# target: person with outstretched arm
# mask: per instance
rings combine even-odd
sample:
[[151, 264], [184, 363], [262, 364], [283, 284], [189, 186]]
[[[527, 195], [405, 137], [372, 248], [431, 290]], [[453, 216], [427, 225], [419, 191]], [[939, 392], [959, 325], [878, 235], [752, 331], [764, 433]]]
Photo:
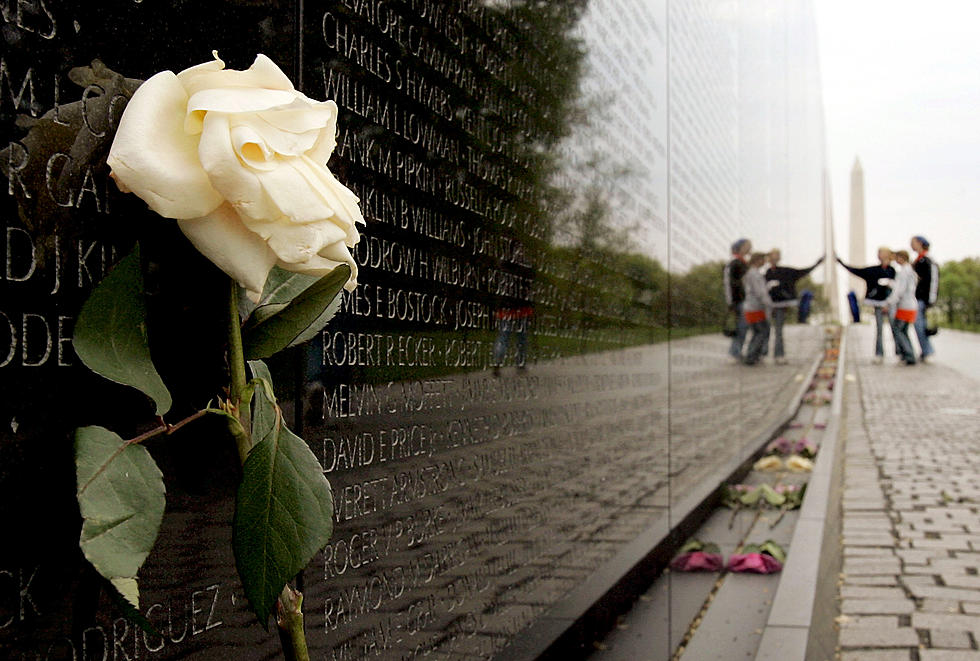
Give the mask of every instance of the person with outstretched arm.
[[883, 331], [886, 315], [884, 311], [885, 301], [891, 292], [891, 286], [896, 276], [896, 272], [892, 264], [892, 251], [885, 247], [880, 247], [877, 253], [879, 264], [861, 268], [847, 265], [837, 256], [837, 262], [851, 273], [865, 281], [866, 285], [865, 297], [863, 302], [873, 308], [875, 316], [876, 331], [874, 363], [879, 364], [883, 361], [884, 354], [883, 345]]
[[772, 249], [768, 255], [769, 268], [765, 274], [766, 283], [773, 303], [772, 318], [772, 327], [774, 335], [774, 358], [776, 364], [786, 364], [783, 334], [783, 329], [787, 309], [796, 306], [799, 302], [796, 293], [796, 285], [798, 281], [807, 275], [825, 260], [822, 255], [810, 268], [800, 269], [778, 265], [781, 255], [780, 249]]

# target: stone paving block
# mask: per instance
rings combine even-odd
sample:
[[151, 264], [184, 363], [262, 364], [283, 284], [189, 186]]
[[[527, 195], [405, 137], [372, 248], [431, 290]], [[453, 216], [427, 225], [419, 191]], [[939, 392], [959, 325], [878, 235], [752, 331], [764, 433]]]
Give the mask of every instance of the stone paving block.
[[976, 651], [947, 650], [928, 649], [919, 651], [919, 661], [980, 661], [980, 652]]
[[947, 630], [970, 631], [980, 631], [980, 617], [970, 615], [938, 613], [926, 613], [916, 612], [912, 614], [912, 625], [914, 628], [931, 629], [935, 628]]
[[899, 549], [894, 552], [905, 564], [926, 564], [935, 559], [949, 558], [949, 555], [938, 549]]
[[922, 538], [912, 538], [912, 547], [917, 549], [934, 548], [932, 549], [963, 550], [969, 550], [973, 547], [970, 546], [970, 536], [966, 535], [950, 534], [943, 534], [940, 538], [936, 539]]
[[915, 630], [909, 627], [893, 629], [864, 627], [842, 629], [840, 633], [840, 644], [842, 648], [853, 648], [858, 647], [871, 648], [917, 647], [919, 643], [919, 637]]
[[844, 545], [851, 546], [890, 547], [895, 544], [895, 538], [889, 533], [845, 533], [842, 540]]
[[839, 621], [839, 625], [842, 630], [846, 628], [866, 628], [889, 629], [896, 629], [900, 627], [899, 615], [842, 615]]
[[940, 575], [942, 580], [947, 586], [967, 588], [980, 588], [980, 576], [961, 573], [941, 572]]
[[959, 614], [960, 610], [960, 602], [956, 600], [944, 599], [927, 598], [922, 600], [917, 605], [917, 610], [923, 612]]
[[916, 585], [939, 585], [936, 581], [936, 576], [932, 574], [928, 574], [914, 575], [906, 573], [901, 578], [901, 582], [907, 586]]
[[845, 533], [850, 530], [865, 531], [877, 530], [882, 531], [890, 531], [894, 524], [891, 519], [885, 516], [876, 516], [874, 517], [850, 517], [843, 525], [843, 529]]
[[844, 614], [911, 614], [915, 609], [915, 604], [910, 600], [904, 597], [901, 599], [852, 599], [846, 598], [842, 600], [841, 609]]
[[846, 558], [843, 564], [843, 573], [846, 575], [869, 574], [897, 574], [901, 572], [900, 560], [896, 557], [893, 557], [886, 560], [882, 559], [875, 559], [873, 560]]
[[843, 580], [844, 584], [856, 586], [895, 586], [899, 584], [897, 575], [853, 575], [849, 576], [845, 576]]
[[841, 596], [846, 599], [906, 599], [906, 593], [902, 588], [896, 587], [870, 587], [845, 585], [841, 587]]
[[971, 640], [968, 633], [961, 631], [955, 631], [939, 629], [932, 629], [930, 632], [930, 647], [935, 648], [960, 649], [971, 649]]
[[865, 546], [849, 544], [843, 547], [843, 555], [846, 557], [879, 557], [891, 554], [892, 549], [887, 546], [879, 545]]
[[968, 601], [971, 602], [980, 602], [980, 590], [967, 589], [952, 587], [948, 587], [933, 585], [922, 585], [912, 584], [907, 587], [914, 598], [926, 598], [952, 600], [958, 602]]
[[895, 650], [860, 650], [844, 651], [841, 656], [841, 661], [910, 661], [911, 657], [911, 650], [905, 650], [897, 649]]

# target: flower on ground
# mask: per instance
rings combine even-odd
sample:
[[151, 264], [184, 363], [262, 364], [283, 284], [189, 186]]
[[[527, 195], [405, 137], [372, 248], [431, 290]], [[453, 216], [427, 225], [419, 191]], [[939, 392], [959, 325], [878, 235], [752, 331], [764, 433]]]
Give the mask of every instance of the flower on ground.
[[227, 70], [215, 52], [215, 59], [179, 72], [163, 71], [151, 77], [136, 90], [122, 117], [107, 161], [120, 190], [135, 193], [160, 215], [174, 219], [196, 248], [245, 288], [252, 299], [257, 301], [272, 266], [322, 277], [344, 262], [350, 265], [353, 275], [347, 288], [356, 286], [356, 265], [349, 251], [359, 240], [356, 224], [364, 222], [356, 196], [335, 178], [325, 165], [336, 144], [337, 105], [332, 101], [316, 101], [299, 92], [274, 62], [260, 53], [247, 71]]
[[779, 457], [772, 455], [761, 457], [753, 466], [755, 470], [764, 471], [771, 471], [783, 469], [783, 462]]
[[793, 472], [810, 472], [813, 468], [813, 462], [806, 458], [796, 455], [792, 455], [786, 459], [786, 467]]

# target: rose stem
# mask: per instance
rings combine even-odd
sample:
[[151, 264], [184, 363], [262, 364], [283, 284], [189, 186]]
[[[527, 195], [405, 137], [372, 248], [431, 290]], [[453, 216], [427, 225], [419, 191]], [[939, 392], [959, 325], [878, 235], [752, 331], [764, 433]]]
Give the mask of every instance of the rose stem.
[[241, 429], [236, 429], [232, 423], [231, 427], [236, 443], [241, 462], [244, 464], [251, 446], [250, 425], [250, 401], [245, 401], [243, 397], [247, 384], [240, 320], [238, 309], [238, 284], [230, 278], [230, 292], [228, 314], [229, 366], [231, 377], [230, 403], [235, 407], [236, 415], [241, 425]]
[[[230, 400], [236, 411], [240, 426], [237, 430], [232, 422], [230, 426], [235, 437], [240, 459], [243, 465], [251, 448], [250, 413], [250, 401], [244, 398], [247, 382], [238, 303], [238, 283], [231, 279], [228, 312], [229, 363], [231, 378]], [[303, 624], [303, 615], [301, 610], [302, 594], [292, 589], [287, 583], [284, 587], [277, 603], [278, 615], [277, 619], [284, 656], [288, 661], [309, 661], [309, 657]]]
[[303, 595], [286, 584], [283, 589], [277, 604], [277, 622], [279, 634], [285, 657], [293, 661], [310, 661], [305, 635], [302, 608]]

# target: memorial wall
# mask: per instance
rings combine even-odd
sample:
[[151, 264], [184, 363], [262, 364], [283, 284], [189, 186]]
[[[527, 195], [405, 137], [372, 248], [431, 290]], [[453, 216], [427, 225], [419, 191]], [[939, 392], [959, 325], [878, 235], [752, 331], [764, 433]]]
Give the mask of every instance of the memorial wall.
[[80, 551], [72, 434], [82, 424], [110, 424], [127, 438], [143, 432], [153, 410], [145, 400], [85, 370], [72, 349], [73, 325], [83, 301], [138, 239], [142, 247], [153, 360], [175, 396], [174, 421], [225, 394], [224, 323], [213, 302], [222, 298], [223, 276], [176, 228], [110, 181], [106, 157], [122, 112], [140, 82], [165, 69], [178, 71], [210, 59], [212, 49], [237, 70], [264, 52], [312, 99], [334, 99], [340, 110], [331, 171], [359, 197], [366, 224], [353, 254], [360, 285], [345, 295], [334, 319], [312, 340], [269, 361], [286, 421], [310, 446], [332, 488], [333, 537], [298, 578], [313, 659], [493, 658], [643, 534], [683, 519], [679, 504], [733, 461], [751, 455], [750, 440], [788, 405], [795, 381], [820, 348], [817, 328], [792, 329], [791, 366], [746, 368], [728, 364], [720, 270], [732, 241], [747, 234], [761, 250], [781, 246], [785, 261], [809, 266], [822, 252], [824, 131], [809, 0], [493, 2], [204, 0], [195, 2], [4, 0], [0, 81], [0, 170], [4, 175], [0, 321], [0, 515], [8, 533], [0, 550], [0, 656], [28, 660], [277, 658], [280, 643], [249, 611], [231, 552], [231, 527], [240, 463], [222, 422], [207, 419], [145, 444], [164, 472], [168, 504], [157, 544], [140, 573], [140, 611], [150, 628], [128, 620]]

